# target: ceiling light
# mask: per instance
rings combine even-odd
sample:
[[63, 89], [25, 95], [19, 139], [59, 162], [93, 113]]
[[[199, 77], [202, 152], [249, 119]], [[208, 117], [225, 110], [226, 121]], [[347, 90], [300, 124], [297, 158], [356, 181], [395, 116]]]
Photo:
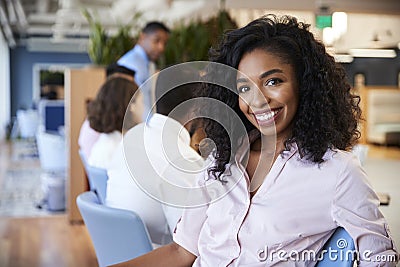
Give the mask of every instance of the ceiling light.
[[322, 36], [323, 40], [323, 43], [327, 46], [332, 46], [335, 40], [335, 35], [333, 29], [330, 27], [326, 27], [321, 31], [323, 32]]
[[335, 36], [335, 39], [340, 39], [340, 37], [347, 33], [347, 14], [344, 12], [334, 12], [332, 16], [332, 28], [334, 32]]
[[334, 12], [332, 16], [332, 23], [331, 28], [327, 26], [323, 28], [322, 36], [324, 44], [328, 46], [332, 46], [337, 41], [347, 32], [347, 14], [344, 12]]
[[384, 58], [394, 58], [397, 56], [395, 50], [391, 49], [350, 49], [349, 52], [350, 55], [354, 57], [365, 57]]
[[350, 63], [354, 60], [353, 56], [346, 54], [334, 54], [333, 56], [336, 62], [345, 63]]

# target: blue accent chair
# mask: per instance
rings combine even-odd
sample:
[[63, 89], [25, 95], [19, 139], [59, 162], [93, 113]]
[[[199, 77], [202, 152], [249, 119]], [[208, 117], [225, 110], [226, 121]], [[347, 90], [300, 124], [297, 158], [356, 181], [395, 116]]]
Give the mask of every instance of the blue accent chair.
[[94, 191], [99, 197], [101, 205], [105, 203], [107, 186], [108, 177], [107, 170], [89, 165], [86, 160], [85, 155], [81, 152], [83, 151], [79, 150], [79, 154], [81, 158], [83, 164], [88, 178], [90, 191]]
[[76, 201], [92, 241], [100, 267], [112, 265], [129, 260], [151, 251], [153, 249], [147, 229], [140, 217], [132, 211], [113, 208], [101, 204], [96, 194], [92, 190], [81, 194], [77, 197]]
[[343, 227], [338, 227], [322, 249], [326, 252], [322, 256], [322, 260], [318, 262], [316, 266], [321, 267], [352, 267], [354, 263], [356, 256], [354, 255], [355, 251], [355, 246], [352, 238]]

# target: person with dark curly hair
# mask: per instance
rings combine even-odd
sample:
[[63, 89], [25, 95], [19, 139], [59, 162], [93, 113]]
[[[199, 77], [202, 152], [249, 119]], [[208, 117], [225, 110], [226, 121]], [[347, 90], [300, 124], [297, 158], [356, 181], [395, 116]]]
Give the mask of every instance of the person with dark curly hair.
[[[211, 51], [211, 60], [238, 69], [236, 77], [226, 76], [228, 83], [235, 87], [236, 92], [220, 86], [211, 84], [204, 89], [202, 96], [219, 100], [236, 113], [246, 133], [239, 134], [237, 121], [211, 101], [202, 108], [215, 115], [218, 110], [221, 118], [210, 120], [206, 118], [205, 130], [207, 137], [216, 144], [211, 157], [212, 165], [198, 178], [205, 186], [211, 200], [216, 188], [221, 190], [234, 184], [226, 195], [202, 206], [185, 210], [175, 230], [172, 243], [118, 266], [316, 266], [326, 242], [338, 227], [343, 227], [350, 235], [354, 241], [359, 266], [396, 266], [399, 256], [391, 237], [387, 223], [379, 209], [378, 197], [370, 186], [357, 158], [349, 151], [356, 142], [360, 134], [357, 128], [361, 115], [358, 98], [352, 94], [343, 69], [326, 50], [323, 44], [314, 38], [307, 24], [300, 22], [295, 17], [269, 15], [251, 22], [245, 27], [227, 32], [220, 46]], [[347, 259], [338, 256], [337, 261]]]
[[[85, 159], [89, 158], [92, 148], [95, 143], [101, 134], [92, 129], [89, 122], [87, 118], [86, 118], [83, 123], [80, 130], [78, 141], [79, 146], [83, 156]], [[119, 65], [114, 62], [106, 67], [106, 76], [108, 80], [115, 77], [121, 77], [129, 80], [134, 82], [134, 78], [135, 72], [125, 67]], [[142, 95], [140, 92], [136, 92], [135, 95], [134, 107], [131, 107], [135, 110], [135, 114], [141, 121], [143, 110]], [[86, 106], [93, 100], [86, 100]]]
[[[118, 77], [110, 77], [101, 87], [95, 99], [88, 104], [87, 108], [88, 120], [91, 128], [101, 134], [93, 146], [90, 155], [87, 160], [89, 165], [101, 168], [107, 169], [113, 155], [115, 149], [122, 139], [123, 126], [127, 128], [127, 121], [124, 125], [124, 119], [126, 112], [131, 100], [138, 88], [135, 82], [126, 78], [117, 76]], [[131, 120], [130, 127], [135, 124], [134, 117], [132, 117]], [[136, 118], [140, 120], [135, 123], [140, 122], [141, 118]]]

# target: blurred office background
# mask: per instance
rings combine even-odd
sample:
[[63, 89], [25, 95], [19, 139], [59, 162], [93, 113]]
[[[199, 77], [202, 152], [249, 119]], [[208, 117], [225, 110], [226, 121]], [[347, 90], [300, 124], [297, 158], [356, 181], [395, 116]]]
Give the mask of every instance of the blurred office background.
[[[98, 33], [93, 31], [85, 12], [100, 26], [107, 38], [126, 38], [118, 33], [124, 25], [130, 34], [124, 43], [130, 40], [132, 46], [140, 28], [148, 21], [161, 20], [172, 29], [171, 37], [165, 54], [158, 63], [159, 68], [186, 61], [207, 60], [207, 51], [210, 45], [214, 44], [226, 29], [243, 26], [252, 20], [268, 13], [293, 15], [310, 24], [314, 34], [323, 41], [336, 60], [345, 67], [349, 80], [354, 90], [361, 98], [365, 121], [360, 127], [362, 133], [359, 151], [372, 184], [388, 205], [382, 205], [382, 211], [387, 218], [398, 247], [400, 243], [400, 178], [400, 77], [400, 0], [284, 0], [276, 1], [254, 0], [250, 1], [228, 0], [0, 0], [0, 147], [0, 266], [94, 266], [96, 261], [91, 242], [75, 204], [76, 195], [87, 190], [87, 183], [77, 152], [77, 132], [84, 118], [84, 101], [94, 95], [104, 78], [104, 65], [110, 63], [115, 57], [96, 59], [89, 52]], [[43, 188], [43, 183], [49, 184], [63, 192], [65, 198], [59, 199], [60, 192], [55, 193], [51, 208], [41, 202], [47, 188]], [[32, 250], [22, 244], [27, 238], [33, 246]]]

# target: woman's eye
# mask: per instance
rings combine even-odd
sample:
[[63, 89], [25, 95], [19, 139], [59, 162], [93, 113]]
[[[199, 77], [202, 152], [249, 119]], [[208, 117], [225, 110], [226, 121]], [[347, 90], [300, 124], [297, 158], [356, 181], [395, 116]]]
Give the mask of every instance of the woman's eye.
[[265, 84], [267, 86], [275, 86], [281, 83], [282, 81], [282, 80], [277, 78], [273, 78], [268, 80], [267, 80]]
[[237, 90], [239, 94], [244, 93], [250, 90], [251, 89], [247, 86], [240, 86]]

